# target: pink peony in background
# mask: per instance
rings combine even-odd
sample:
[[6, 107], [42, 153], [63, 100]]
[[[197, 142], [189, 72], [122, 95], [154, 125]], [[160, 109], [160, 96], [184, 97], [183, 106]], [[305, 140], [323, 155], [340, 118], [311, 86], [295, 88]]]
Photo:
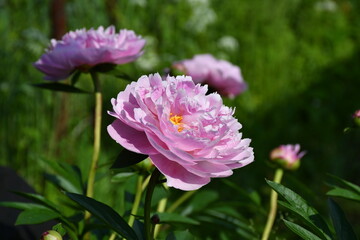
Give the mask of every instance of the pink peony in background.
[[167, 185], [173, 187], [184, 190], [195, 190], [210, 182], [211, 177], [226, 177], [232, 175], [232, 169], [243, 167], [254, 160], [253, 149], [249, 146], [251, 139], [243, 139], [240, 131], [241, 125], [233, 116], [234, 110], [223, 105], [220, 95], [214, 93], [207, 95], [207, 86], [196, 85], [189, 76], [167, 77], [164, 81], [159, 74], [142, 76], [139, 80], [128, 85], [125, 90], [119, 93], [116, 99], [112, 99], [113, 111], [108, 113], [117, 119], [108, 127], [108, 132], [112, 138], [125, 148], [131, 151], [148, 155], [153, 163], [167, 179]]
[[194, 56], [192, 59], [188, 59], [175, 63], [173, 66], [174, 68], [184, 72], [187, 75], [191, 76], [195, 83], [203, 83], [207, 84], [221, 95], [226, 96], [232, 98], [239, 94], [243, 92], [247, 89], [247, 85], [244, 81], [239, 67], [232, 64], [224, 60], [215, 59], [212, 55], [208, 54], [202, 54]]
[[300, 150], [300, 145], [298, 144], [293, 145], [289, 144], [287, 145], [281, 145], [273, 150], [270, 154], [270, 159], [275, 161], [280, 164], [284, 168], [292, 170], [296, 170], [300, 165], [300, 159], [305, 155], [305, 151], [299, 152]]
[[87, 70], [93, 66], [102, 63], [123, 64], [136, 60], [142, 53], [142, 49], [145, 44], [145, 40], [138, 36], [137, 37], [133, 31], [124, 29], [117, 33], [115, 31], [115, 27], [111, 26], [105, 29], [102, 26], [97, 29], [92, 29], [88, 30], [84, 29], [73, 31], [71, 31], [63, 36], [59, 41], [52, 39], [48, 49], [34, 65], [39, 70], [45, 74], [45, 80], [59, 80], [67, 78], [75, 69]]

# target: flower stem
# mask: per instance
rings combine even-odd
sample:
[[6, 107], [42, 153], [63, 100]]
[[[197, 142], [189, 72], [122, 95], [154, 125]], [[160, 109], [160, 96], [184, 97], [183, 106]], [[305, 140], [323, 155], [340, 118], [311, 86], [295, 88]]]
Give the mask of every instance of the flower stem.
[[196, 191], [189, 191], [185, 193], [172, 204], [167, 210], [168, 213], [171, 213], [172, 212], [184, 202], [190, 198]]
[[152, 231], [151, 232], [152, 226], [150, 225], [152, 225], [150, 217], [151, 211], [151, 202], [153, 193], [156, 185], [161, 174], [159, 170], [157, 169], [155, 169], [152, 174], [150, 179], [149, 182], [145, 198], [144, 214], [144, 218], [145, 230], [146, 240], [153, 240]]
[[[94, 129], [94, 133], [93, 152], [91, 165], [88, 178], [86, 196], [92, 198], [94, 194], [94, 186], [96, 173], [100, 150], [101, 132], [102, 109], [102, 96], [100, 87], [100, 83], [97, 75], [95, 72], [91, 72], [91, 75], [94, 83], [95, 93], [95, 106]], [[85, 214], [85, 220], [89, 219], [91, 215], [88, 211]]]
[[134, 223], [135, 219], [135, 216], [137, 213], [141, 199], [142, 193], [142, 186], [144, 177], [143, 175], [139, 175], [137, 182], [136, 193], [133, 205], [131, 210], [131, 214], [128, 223], [130, 227], [132, 227]]
[[[165, 211], [167, 203], [167, 197], [163, 198], [159, 201], [159, 203], [157, 209], [157, 213], [160, 213]], [[154, 228], [154, 239], [156, 239], [156, 238], [159, 233], [161, 228], [161, 224], [156, 224]], [[163, 184], [164, 188], [166, 189], [168, 188], [166, 184]]]
[[[266, 240], [268, 239], [276, 216], [277, 208], [277, 202], [278, 194], [273, 190], [271, 190], [270, 203], [270, 208], [267, 221], [261, 240]], [[279, 168], [278, 168], [275, 173], [274, 180], [275, 183], [280, 183], [282, 179], [283, 175], [283, 169]]]

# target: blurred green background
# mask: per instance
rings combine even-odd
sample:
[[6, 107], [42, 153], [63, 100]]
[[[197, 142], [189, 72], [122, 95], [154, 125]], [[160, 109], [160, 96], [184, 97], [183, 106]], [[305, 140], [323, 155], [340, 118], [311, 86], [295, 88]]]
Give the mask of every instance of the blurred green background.
[[[82, 28], [115, 25], [117, 29], [127, 28], [133, 30], [147, 39], [145, 53], [138, 61], [123, 66], [124, 72], [136, 78], [144, 74], [161, 72], [173, 62], [201, 53], [210, 53], [219, 58], [227, 60], [241, 67], [244, 78], [250, 87], [247, 91], [233, 100], [224, 99], [225, 104], [236, 107], [236, 116], [242, 124], [244, 137], [251, 138], [255, 154], [255, 163], [238, 170], [228, 180], [247, 191], [255, 190], [260, 194], [264, 209], [267, 209], [269, 188], [265, 184], [264, 178], [272, 179], [274, 170], [267, 164], [269, 152], [280, 144], [299, 143], [307, 152], [298, 171], [286, 174], [283, 183], [298, 192], [320, 209], [324, 209], [325, 192], [329, 189], [325, 183], [328, 172], [360, 185], [360, 135], [358, 130], [344, 134], [343, 130], [352, 124], [351, 114], [360, 107], [360, 2], [355, 0], [267, 0], [169, 0], [135, 0], [131, 1], [101, 0], [69, 0], [64, 3], [64, 18], [60, 21], [67, 31]], [[89, 167], [92, 151], [93, 95], [72, 95], [36, 89], [30, 84], [43, 82], [42, 75], [32, 65], [42, 54], [59, 26], [53, 24], [55, 15], [50, 13], [52, 0], [0, 0], [0, 67], [0, 125], [0, 164], [13, 168], [38, 191], [56, 200], [53, 187], [44, 181], [43, 173], [46, 167], [43, 160], [62, 161], [79, 164], [85, 176]], [[106, 126], [114, 120], [105, 113], [111, 109], [110, 101], [127, 83], [103, 74], [104, 97], [103, 132], [101, 160], [103, 177], [97, 186], [102, 186], [96, 197], [110, 204], [116, 201], [116, 184], [109, 184], [108, 167], [121, 149], [106, 133]], [[351, 223], [360, 230], [360, 213], [358, 205], [346, 202], [343, 206]], [[249, 218], [264, 224], [265, 214], [257, 216], [255, 211], [239, 208]], [[218, 193], [222, 198], [236, 200], [236, 196], [226, 188], [219, 188]], [[82, 76], [80, 84], [84, 88], [92, 89], [89, 76]], [[214, 179], [207, 189], [217, 189], [225, 183], [219, 179]], [[108, 198], [105, 194], [113, 194], [114, 198]]]

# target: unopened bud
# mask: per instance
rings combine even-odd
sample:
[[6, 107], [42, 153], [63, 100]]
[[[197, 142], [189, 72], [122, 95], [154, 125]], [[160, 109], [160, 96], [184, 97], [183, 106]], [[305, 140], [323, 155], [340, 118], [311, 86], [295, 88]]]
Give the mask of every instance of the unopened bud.
[[270, 154], [270, 159], [282, 167], [282, 168], [290, 170], [295, 170], [299, 168], [300, 164], [300, 160], [305, 154], [305, 152], [303, 151], [299, 153], [300, 149], [300, 145], [299, 144], [293, 145], [289, 144], [287, 145], [282, 145], [277, 148], [274, 149]]
[[42, 235], [40, 240], [62, 240], [62, 236], [57, 232], [53, 230], [49, 230], [45, 232]]
[[352, 117], [353, 117], [353, 118], [355, 125], [358, 125], [356, 126], [360, 127], [360, 109], [356, 111], [355, 112]]
[[151, 219], [152, 224], [155, 224], [153, 225], [158, 224], [160, 223], [160, 217], [156, 214], [152, 216]]

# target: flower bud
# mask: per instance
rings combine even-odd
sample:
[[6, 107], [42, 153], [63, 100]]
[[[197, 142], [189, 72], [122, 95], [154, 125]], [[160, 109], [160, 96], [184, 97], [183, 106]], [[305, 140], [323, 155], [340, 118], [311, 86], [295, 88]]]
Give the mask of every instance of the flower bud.
[[52, 230], [47, 230], [49, 231], [44, 232], [42, 235], [40, 240], [62, 240], [62, 236], [56, 231]]
[[155, 225], [155, 224], [159, 224], [160, 223], [160, 219], [159, 215], [156, 214], [152, 216], [151, 219], [151, 223]]
[[356, 126], [360, 127], [360, 109], [356, 111], [355, 112], [352, 116], [353, 118], [353, 120]]
[[282, 168], [290, 170], [296, 170], [300, 165], [300, 160], [305, 154], [305, 152], [303, 151], [299, 153], [300, 149], [300, 145], [298, 144], [293, 145], [289, 144], [287, 145], [282, 145], [274, 149], [270, 154], [270, 159], [280, 165]]

